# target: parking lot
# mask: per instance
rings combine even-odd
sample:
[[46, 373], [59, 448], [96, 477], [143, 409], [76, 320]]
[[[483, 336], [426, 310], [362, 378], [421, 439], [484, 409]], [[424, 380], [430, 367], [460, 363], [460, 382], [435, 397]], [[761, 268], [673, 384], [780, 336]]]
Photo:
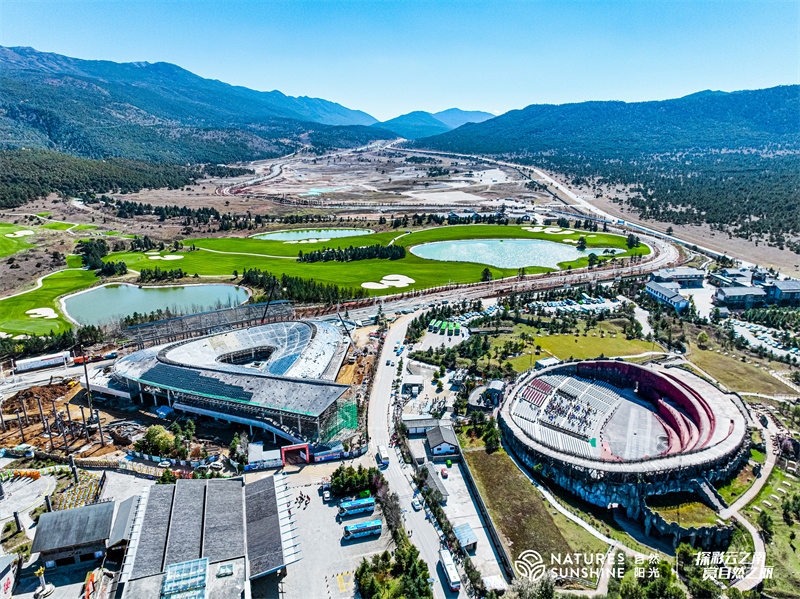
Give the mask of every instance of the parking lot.
[[[323, 501], [319, 481], [309, 485], [307, 477], [295, 480], [289, 475], [289, 488], [292, 493], [291, 516], [301, 556], [300, 560], [287, 566], [285, 576], [279, 578], [273, 575], [252, 581], [253, 599], [292, 597], [343, 599], [355, 596], [355, 583], [353, 574], [363, 558], [394, 549], [391, 533], [385, 525], [380, 536], [369, 536], [351, 540], [343, 540], [343, 526], [382, 518], [379, 507], [373, 512], [364, 512], [337, 521], [338, 501], [327, 503]], [[301, 493], [311, 498], [309, 504], [297, 507], [293, 500]]]

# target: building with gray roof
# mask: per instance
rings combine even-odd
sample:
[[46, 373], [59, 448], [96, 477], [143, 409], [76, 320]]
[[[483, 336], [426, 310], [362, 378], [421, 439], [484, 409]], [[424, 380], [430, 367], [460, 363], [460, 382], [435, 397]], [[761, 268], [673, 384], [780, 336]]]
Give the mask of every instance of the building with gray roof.
[[689, 267], [677, 267], [671, 268], [661, 269], [651, 273], [651, 280], [658, 283], [676, 283], [683, 287], [698, 287], [702, 285], [705, 274], [703, 270]]
[[245, 592], [250, 579], [274, 572], [293, 560], [286, 555], [292, 550], [282, 528], [278, 496], [281, 491], [275, 477], [269, 476], [247, 485], [240, 479], [179, 479], [175, 485], [158, 485], [146, 488], [137, 506], [132, 526], [133, 532], [120, 576], [118, 599], [169, 596], [168, 592], [180, 593], [184, 582], [193, 578], [195, 587], [204, 591], [198, 597], [240, 599], [250, 595]]
[[114, 502], [104, 502], [71, 509], [43, 513], [40, 517], [31, 549], [31, 553], [40, 553], [42, 562], [49, 568], [93, 560], [104, 556], [107, 548], [107, 542], [111, 535], [115, 506]]

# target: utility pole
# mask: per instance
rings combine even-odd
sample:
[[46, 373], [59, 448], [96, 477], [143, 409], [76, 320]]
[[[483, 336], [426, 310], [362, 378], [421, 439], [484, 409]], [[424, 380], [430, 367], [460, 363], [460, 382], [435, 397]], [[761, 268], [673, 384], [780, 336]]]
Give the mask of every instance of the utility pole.
[[91, 413], [92, 407], [92, 396], [89, 382], [88, 369], [85, 356], [82, 345], [79, 345], [82, 357], [86, 381], [86, 387], [88, 406]]

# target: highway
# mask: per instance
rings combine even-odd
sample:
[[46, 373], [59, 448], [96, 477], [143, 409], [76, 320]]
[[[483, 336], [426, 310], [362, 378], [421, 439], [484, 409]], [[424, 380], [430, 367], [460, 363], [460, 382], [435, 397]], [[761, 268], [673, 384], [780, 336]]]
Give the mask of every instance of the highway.
[[[398, 494], [401, 506], [404, 510], [405, 525], [411, 540], [420, 549], [420, 556], [428, 565], [430, 576], [436, 579], [433, 588], [434, 596], [438, 599], [448, 599], [467, 596], [463, 590], [457, 594], [450, 591], [441, 580], [441, 573], [438, 567], [438, 553], [440, 546], [438, 534], [431, 523], [426, 520], [424, 511], [415, 512], [411, 507], [413, 490], [409, 481], [413, 471], [411, 466], [404, 465], [393, 447], [390, 452], [389, 465], [383, 472], [392, 491]], [[393, 350], [396, 341], [403, 341], [408, 324], [415, 314], [401, 316], [388, 330], [382, 353], [378, 362], [369, 405], [368, 428], [370, 439], [370, 454], [374, 462], [378, 446], [382, 445], [388, 448], [393, 426], [391, 415], [393, 399], [391, 395], [395, 369], [385, 365], [387, 358], [394, 355]]]

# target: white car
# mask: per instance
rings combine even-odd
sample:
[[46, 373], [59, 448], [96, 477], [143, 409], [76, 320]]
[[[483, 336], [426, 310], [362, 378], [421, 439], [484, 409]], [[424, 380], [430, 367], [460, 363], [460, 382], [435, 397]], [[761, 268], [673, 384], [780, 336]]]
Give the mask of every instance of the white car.
[[222, 470], [224, 466], [222, 462], [220, 461], [216, 461], [218, 462], [213, 462], [210, 466], [211, 469], [216, 470]]
[[161, 468], [169, 468], [172, 464], [170, 461], [166, 460], [162, 461], [157, 465]]

